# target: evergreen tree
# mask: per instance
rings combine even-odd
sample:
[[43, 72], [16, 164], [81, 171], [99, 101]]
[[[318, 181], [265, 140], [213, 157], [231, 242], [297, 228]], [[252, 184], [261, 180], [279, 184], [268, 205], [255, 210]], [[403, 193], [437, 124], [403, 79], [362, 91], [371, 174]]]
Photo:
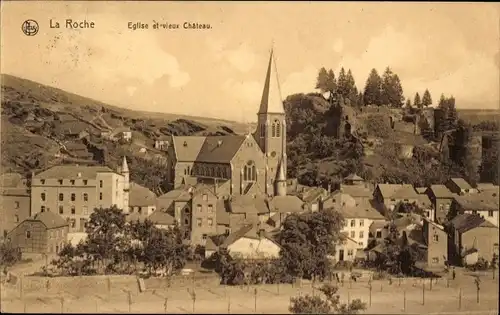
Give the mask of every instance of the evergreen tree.
[[379, 106], [382, 104], [381, 99], [381, 94], [382, 80], [378, 73], [376, 69], [372, 69], [366, 82], [364, 91], [363, 96], [364, 94], [364, 105], [375, 105]]
[[392, 72], [392, 71], [388, 66], [383, 74], [382, 83], [382, 89], [381, 96], [383, 104], [388, 105], [392, 107], [402, 107], [404, 99], [401, 83], [398, 76]]
[[343, 99], [348, 98], [349, 94], [349, 88], [346, 74], [344, 68], [342, 67], [339, 73], [337, 84], [337, 88], [338, 94], [342, 95]]
[[406, 108], [410, 109], [412, 106], [411, 104], [411, 100], [408, 98], [406, 101]]
[[330, 92], [332, 96], [337, 93], [337, 84], [334, 72], [331, 68], [328, 72], [327, 79], [327, 88]]
[[422, 105], [419, 93], [417, 92], [415, 95], [414, 100], [414, 104], [413, 102], [414, 107], [418, 108], [422, 108]]
[[444, 108], [446, 106], [445, 101], [446, 100], [444, 94], [441, 94], [439, 104], [438, 102], [438, 107], [440, 108]]
[[422, 106], [427, 107], [432, 104], [432, 99], [430, 93], [428, 89], [426, 89], [423, 95], [422, 102]]
[[364, 105], [364, 97], [362, 92], [359, 92], [358, 96], [358, 100], [357, 103], [358, 107], [363, 107]]
[[346, 78], [346, 82], [348, 93], [348, 99], [349, 99], [352, 106], [358, 106], [358, 93], [354, 78], [353, 77], [351, 70], [349, 68]]
[[328, 91], [328, 84], [329, 78], [327, 70], [323, 67], [319, 70], [316, 86], [315, 88], [320, 90], [323, 94], [324, 93]]
[[397, 107], [399, 108], [403, 106], [404, 98], [402, 85], [400, 81], [398, 74], [394, 74], [393, 79], [393, 92], [394, 94], [392, 96], [391, 103], [393, 107]]

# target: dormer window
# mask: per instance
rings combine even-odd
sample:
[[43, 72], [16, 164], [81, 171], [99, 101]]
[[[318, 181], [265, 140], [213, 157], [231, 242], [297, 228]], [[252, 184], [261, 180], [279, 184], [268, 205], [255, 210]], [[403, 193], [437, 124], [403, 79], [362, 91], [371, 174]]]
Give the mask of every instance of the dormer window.
[[186, 147], [187, 147], [187, 141], [184, 141], [183, 146]]

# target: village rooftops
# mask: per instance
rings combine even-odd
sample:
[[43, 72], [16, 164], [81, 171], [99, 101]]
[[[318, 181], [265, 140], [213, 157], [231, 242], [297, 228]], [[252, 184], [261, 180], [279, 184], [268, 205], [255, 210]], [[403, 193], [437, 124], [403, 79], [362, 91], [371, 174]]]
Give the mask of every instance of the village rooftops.
[[448, 224], [452, 226], [461, 233], [463, 233], [475, 228], [479, 227], [483, 227], [498, 228], [490, 222], [478, 215], [472, 214], [459, 214], [448, 223]]
[[499, 201], [498, 196], [493, 196], [493, 194], [489, 194], [486, 192], [482, 192], [484, 193], [480, 193], [468, 195], [459, 195], [455, 196], [455, 200], [462, 210], [467, 211], [499, 211]]
[[27, 220], [33, 220], [42, 222], [46, 227], [47, 229], [51, 229], [70, 225], [62, 218], [62, 217], [55, 213], [48, 211], [44, 211], [46, 212], [40, 212], [38, 213], [33, 217]]
[[146, 218], [156, 225], [174, 225], [175, 219], [169, 214], [163, 211], [155, 211]]
[[450, 181], [451, 182], [455, 184], [458, 187], [463, 190], [468, 190], [473, 188], [465, 179], [461, 178], [451, 178]]
[[344, 218], [358, 218], [365, 219], [380, 220], [384, 220], [384, 218], [373, 206], [370, 202], [362, 202], [357, 205], [353, 207], [344, 206], [337, 210], [335, 210], [342, 214]]
[[436, 184], [438, 185], [431, 185], [430, 189], [433, 195], [437, 198], [454, 198], [455, 196], [446, 186], [441, 184]]
[[34, 178], [41, 179], [96, 179], [98, 173], [116, 173], [108, 167], [102, 166], [95, 166], [73, 165], [58, 165], [50, 168], [35, 175]]
[[[274, 242], [275, 241], [272, 235], [265, 231], [265, 228], [261, 227], [256, 224], [249, 224], [244, 226], [238, 230], [228, 235], [227, 237], [221, 245], [221, 247], [226, 248], [240, 239], [244, 237], [254, 239], [260, 239], [262, 236]], [[259, 231], [262, 230], [262, 232]]]
[[230, 200], [226, 200], [226, 207], [233, 213], [247, 213], [264, 214], [269, 213], [269, 209], [267, 205], [267, 201], [264, 197], [258, 196], [254, 197], [250, 195], [235, 195]]
[[384, 199], [418, 199], [418, 194], [414, 188], [411, 184], [377, 184]]
[[364, 179], [356, 174], [357, 173], [352, 173], [346, 177], [345, 180], [352, 181], [364, 181]]
[[296, 196], [289, 195], [287, 196], [276, 196], [269, 200], [269, 207], [270, 211], [275, 211], [285, 213], [299, 213], [305, 210], [303, 207], [304, 203]]
[[130, 187], [130, 195], [129, 206], [136, 206], [140, 207], [145, 206], [145, 207], [150, 206], [154, 206], [156, 203], [156, 195], [152, 191], [147, 188], [136, 183], [131, 182]]
[[371, 198], [373, 195], [373, 191], [365, 187], [353, 185], [341, 185], [339, 189], [333, 192], [332, 195], [334, 195], [338, 193], [344, 193], [349, 195], [354, 198]]

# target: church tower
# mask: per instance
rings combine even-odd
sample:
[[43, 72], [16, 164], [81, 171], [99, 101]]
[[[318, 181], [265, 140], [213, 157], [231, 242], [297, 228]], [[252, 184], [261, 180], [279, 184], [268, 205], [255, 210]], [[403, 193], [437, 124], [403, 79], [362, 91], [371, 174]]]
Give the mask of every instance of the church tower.
[[258, 113], [258, 123], [255, 138], [261, 149], [265, 155], [267, 163], [266, 172], [266, 193], [269, 195], [274, 195], [275, 182], [279, 176], [278, 168], [283, 160], [282, 166], [285, 177], [286, 175], [286, 128], [285, 113], [283, 105], [275, 60], [273, 50], [271, 50], [264, 85], [260, 106]]
[[129, 209], [129, 201], [130, 181], [130, 174], [128, 166], [126, 157], [124, 155], [122, 164], [121, 173], [124, 177], [123, 192], [123, 211], [128, 213]]

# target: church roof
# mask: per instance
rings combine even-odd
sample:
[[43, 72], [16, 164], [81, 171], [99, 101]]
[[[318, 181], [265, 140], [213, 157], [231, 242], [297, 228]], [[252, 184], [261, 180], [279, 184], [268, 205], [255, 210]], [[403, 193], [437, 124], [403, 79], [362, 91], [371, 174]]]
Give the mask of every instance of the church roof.
[[184, 161], [191, 162], [196, 161], [197, 156], [198, 156], [203, 145], [205, 141], [206, 137], [202, 136], [172, 136], [172, 140], [174, 148], [177, 161]]
[[277, 73], [277, 69], [274, 56], [272, 49], [271, 51], [265, 79], [263, 92], [259, 110], [259, 113], [284, 113], [283, 101], [282, 100], [280, 88], [279, 81]]
[[195, 161], [199, 162], [216, 163], [229, 163], [238, 151], [241, 146], [245, 140], [246, 136], [233, 135], [229, 136], [210, 136], [206, 138], [203, 144]]

